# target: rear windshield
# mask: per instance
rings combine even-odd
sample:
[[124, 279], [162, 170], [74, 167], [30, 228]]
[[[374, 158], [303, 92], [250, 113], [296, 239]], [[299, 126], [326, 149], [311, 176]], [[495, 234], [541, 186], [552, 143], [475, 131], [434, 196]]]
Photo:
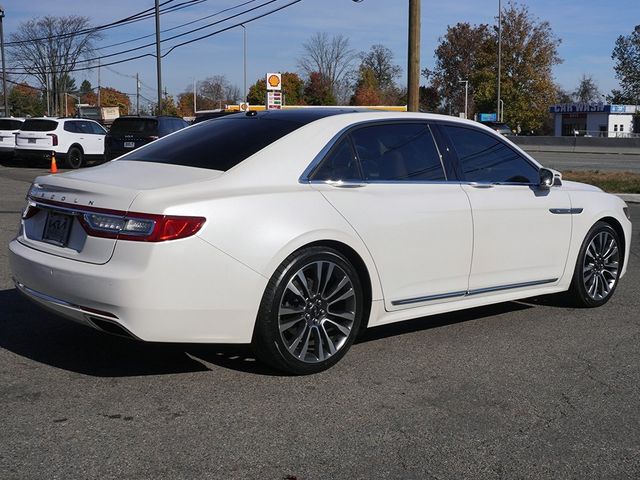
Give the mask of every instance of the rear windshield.
[[114, 120], [109, 132], [113, 135], [132, 134], [146, 135], [151, 136], [158, 135], [158, 123], [156, 119], [140, 118], [118, 118]]
[[21, 131], [35, 131], [42, 132], [55, 130], [59, 122], [51, 120], [32, 119], [28, 119], [22, 124]]
[[303, 123], [257, 116], [233, 116], [212, 120], [198, 124], [156, 141], [129, 154], [119, 161], [145, 161], [226, 171], [273, 142], [299, 128]]
[[0, 130], [19, 130], [23, 122], [19, 120], [5, 119], [0, 119]]

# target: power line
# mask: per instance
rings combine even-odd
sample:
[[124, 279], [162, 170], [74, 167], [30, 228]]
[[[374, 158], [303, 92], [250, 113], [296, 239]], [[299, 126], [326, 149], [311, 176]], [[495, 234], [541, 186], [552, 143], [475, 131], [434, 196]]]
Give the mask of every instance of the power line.
[[[71, 36], [87, 34], [117, 26], [125, 25], [132, 20], [143, 20], [156, 8], [152, 7], [119, 20], [114, 21], [100, 26], [83, 29], [76, 32], [49, 36], [26, 40], [21, 40], [4, 43], [7, 46], [17, 45], [39, 41], [56, 39], [57, 38], [65, 38]], [[176, 0], [166, 0], [159, 5], [163, 6]], [[142, 15], [146, 15], [143, 18]]]
[[[251, 3], [254, 3], [259, 0], [248, 0], [243, 3], [221, 10], [217, 12], [177, 26], [163, 30], [161, 30], [161, 33], [165, 33], [176, 30], [183, 27], [194, 24], [219, 15], [226, 12], [239, 8]], [[113, 47], [135, 42], [143, 39], [155, 36], [155, 33], [150, 34], [131, 39], [116, 43], [104, 46], [98, 47], [99, 50], [107, 49]]]
[[[239, 13], [226, 17], [222, 19], [162, 40], [161, 43], [167, 42], [213, 26], [262, 8], [280, 0], [269, 0], [259, 5], [248, 9]], [[249, 20], [234, 25], [228, 28], [222, 29], [186, 42], [173, 46], [161, 56], [164, 57], [174, 49], [179, 46], [185, 45], [201, 39], [207, 38], [211, 36], [234, 28], [244, 23], [248, 23], [286, 8], [303, 0], [297, 0]], [[83, 60], [79, 60], [74, 64], [81, 63], [86, 63], [114, 57], [141, 50], [148, 47], [154, 46], [156, 42], [152, 42], [140, 46], [101, 56]], [[149, 56], [155, 57], [154, 53], [146, 53], [118, 61], [102, 64], [100, 66], [108, 66]], [[22, 71], [8, 69], [8, 73], [21, 74], [33, 74], [23, 69]], [[70, 69], [69, 71], [74, 71], [89, 70], [95, 68], [95, 66], [90, 66]], [[68, 66], [68, 63], [60, 63], [55, 66], [60, 67]], [[50, 74], [55, 72], [46, 72]], [[36, 73], [44, 73], [40, 71]]]

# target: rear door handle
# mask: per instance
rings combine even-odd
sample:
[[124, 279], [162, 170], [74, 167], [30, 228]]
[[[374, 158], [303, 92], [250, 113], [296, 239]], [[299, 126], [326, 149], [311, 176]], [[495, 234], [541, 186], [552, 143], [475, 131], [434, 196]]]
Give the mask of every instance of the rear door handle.
[[471, 183], [470, 186], [474, 188], [482, 189], [486, 189], [493, 188], [495, 184], [479, 183]]
[[363, 183], [352, 182], [336, 181], [329, 180], [325, 182], [325, 183], [334, 187], [339, 188], [360, 188], [365, 186], [367, 184]]

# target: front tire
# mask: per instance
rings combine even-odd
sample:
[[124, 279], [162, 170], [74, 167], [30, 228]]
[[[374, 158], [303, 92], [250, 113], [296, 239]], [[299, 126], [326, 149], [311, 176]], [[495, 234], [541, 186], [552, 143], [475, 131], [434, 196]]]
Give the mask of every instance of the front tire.
[[67, 154], [66, 162], [70, 169], [77, 169], [83, 166], [84, 160], [84, 156], [82, 150], [77, 147], [71, 147]]
[[274, 368], [293, 374], [312, 374], [328, 369], [344, 356], [357, 335], [363, 316], [363, 291], [357, 271], [341, 253], [328, 247], [311, 247], [296, 252], [288, 257], [276, 271], [270, 280], [263, 296], [254, 333], [253, 346], [257, 357]]
[[620, 240], [616, 231], [607, 223], [599, 221], [588, 232], [582, 244], [578, 257], [571, 285], [568, 293], [571, 303], [579, 307], [597, 307], [605, 304], [612, 296], [618, 284], [622, 260], [622, 250]]

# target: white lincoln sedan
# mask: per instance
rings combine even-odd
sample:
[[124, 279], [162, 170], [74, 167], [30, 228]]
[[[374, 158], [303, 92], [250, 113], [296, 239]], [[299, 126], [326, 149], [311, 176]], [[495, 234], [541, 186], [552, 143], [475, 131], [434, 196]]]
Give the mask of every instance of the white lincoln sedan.
[[252, 343], [257, 357], [279, 369], [297, 374], [314, 373], [332, 366], [344, 355], [361, 329], [428, 315], [563, 291], [577, 306], [594, 307], [608, 302], [626, 268], [632, 229], [625, 202], [592, 186], [562, 180], [560, 174], [545, 168], [504, 137], [475, 122], [428, 114], [371, 112], [330, 109], [303, 109], [233, 115], [201, 123], [163, 138], [104, 165], [64, 174], [38, 177], [30, 189], [18, 236], [10, 244], [10, 261], [17, 288], [38, 303], [66, 317], [107, 332], [155, 342]]

